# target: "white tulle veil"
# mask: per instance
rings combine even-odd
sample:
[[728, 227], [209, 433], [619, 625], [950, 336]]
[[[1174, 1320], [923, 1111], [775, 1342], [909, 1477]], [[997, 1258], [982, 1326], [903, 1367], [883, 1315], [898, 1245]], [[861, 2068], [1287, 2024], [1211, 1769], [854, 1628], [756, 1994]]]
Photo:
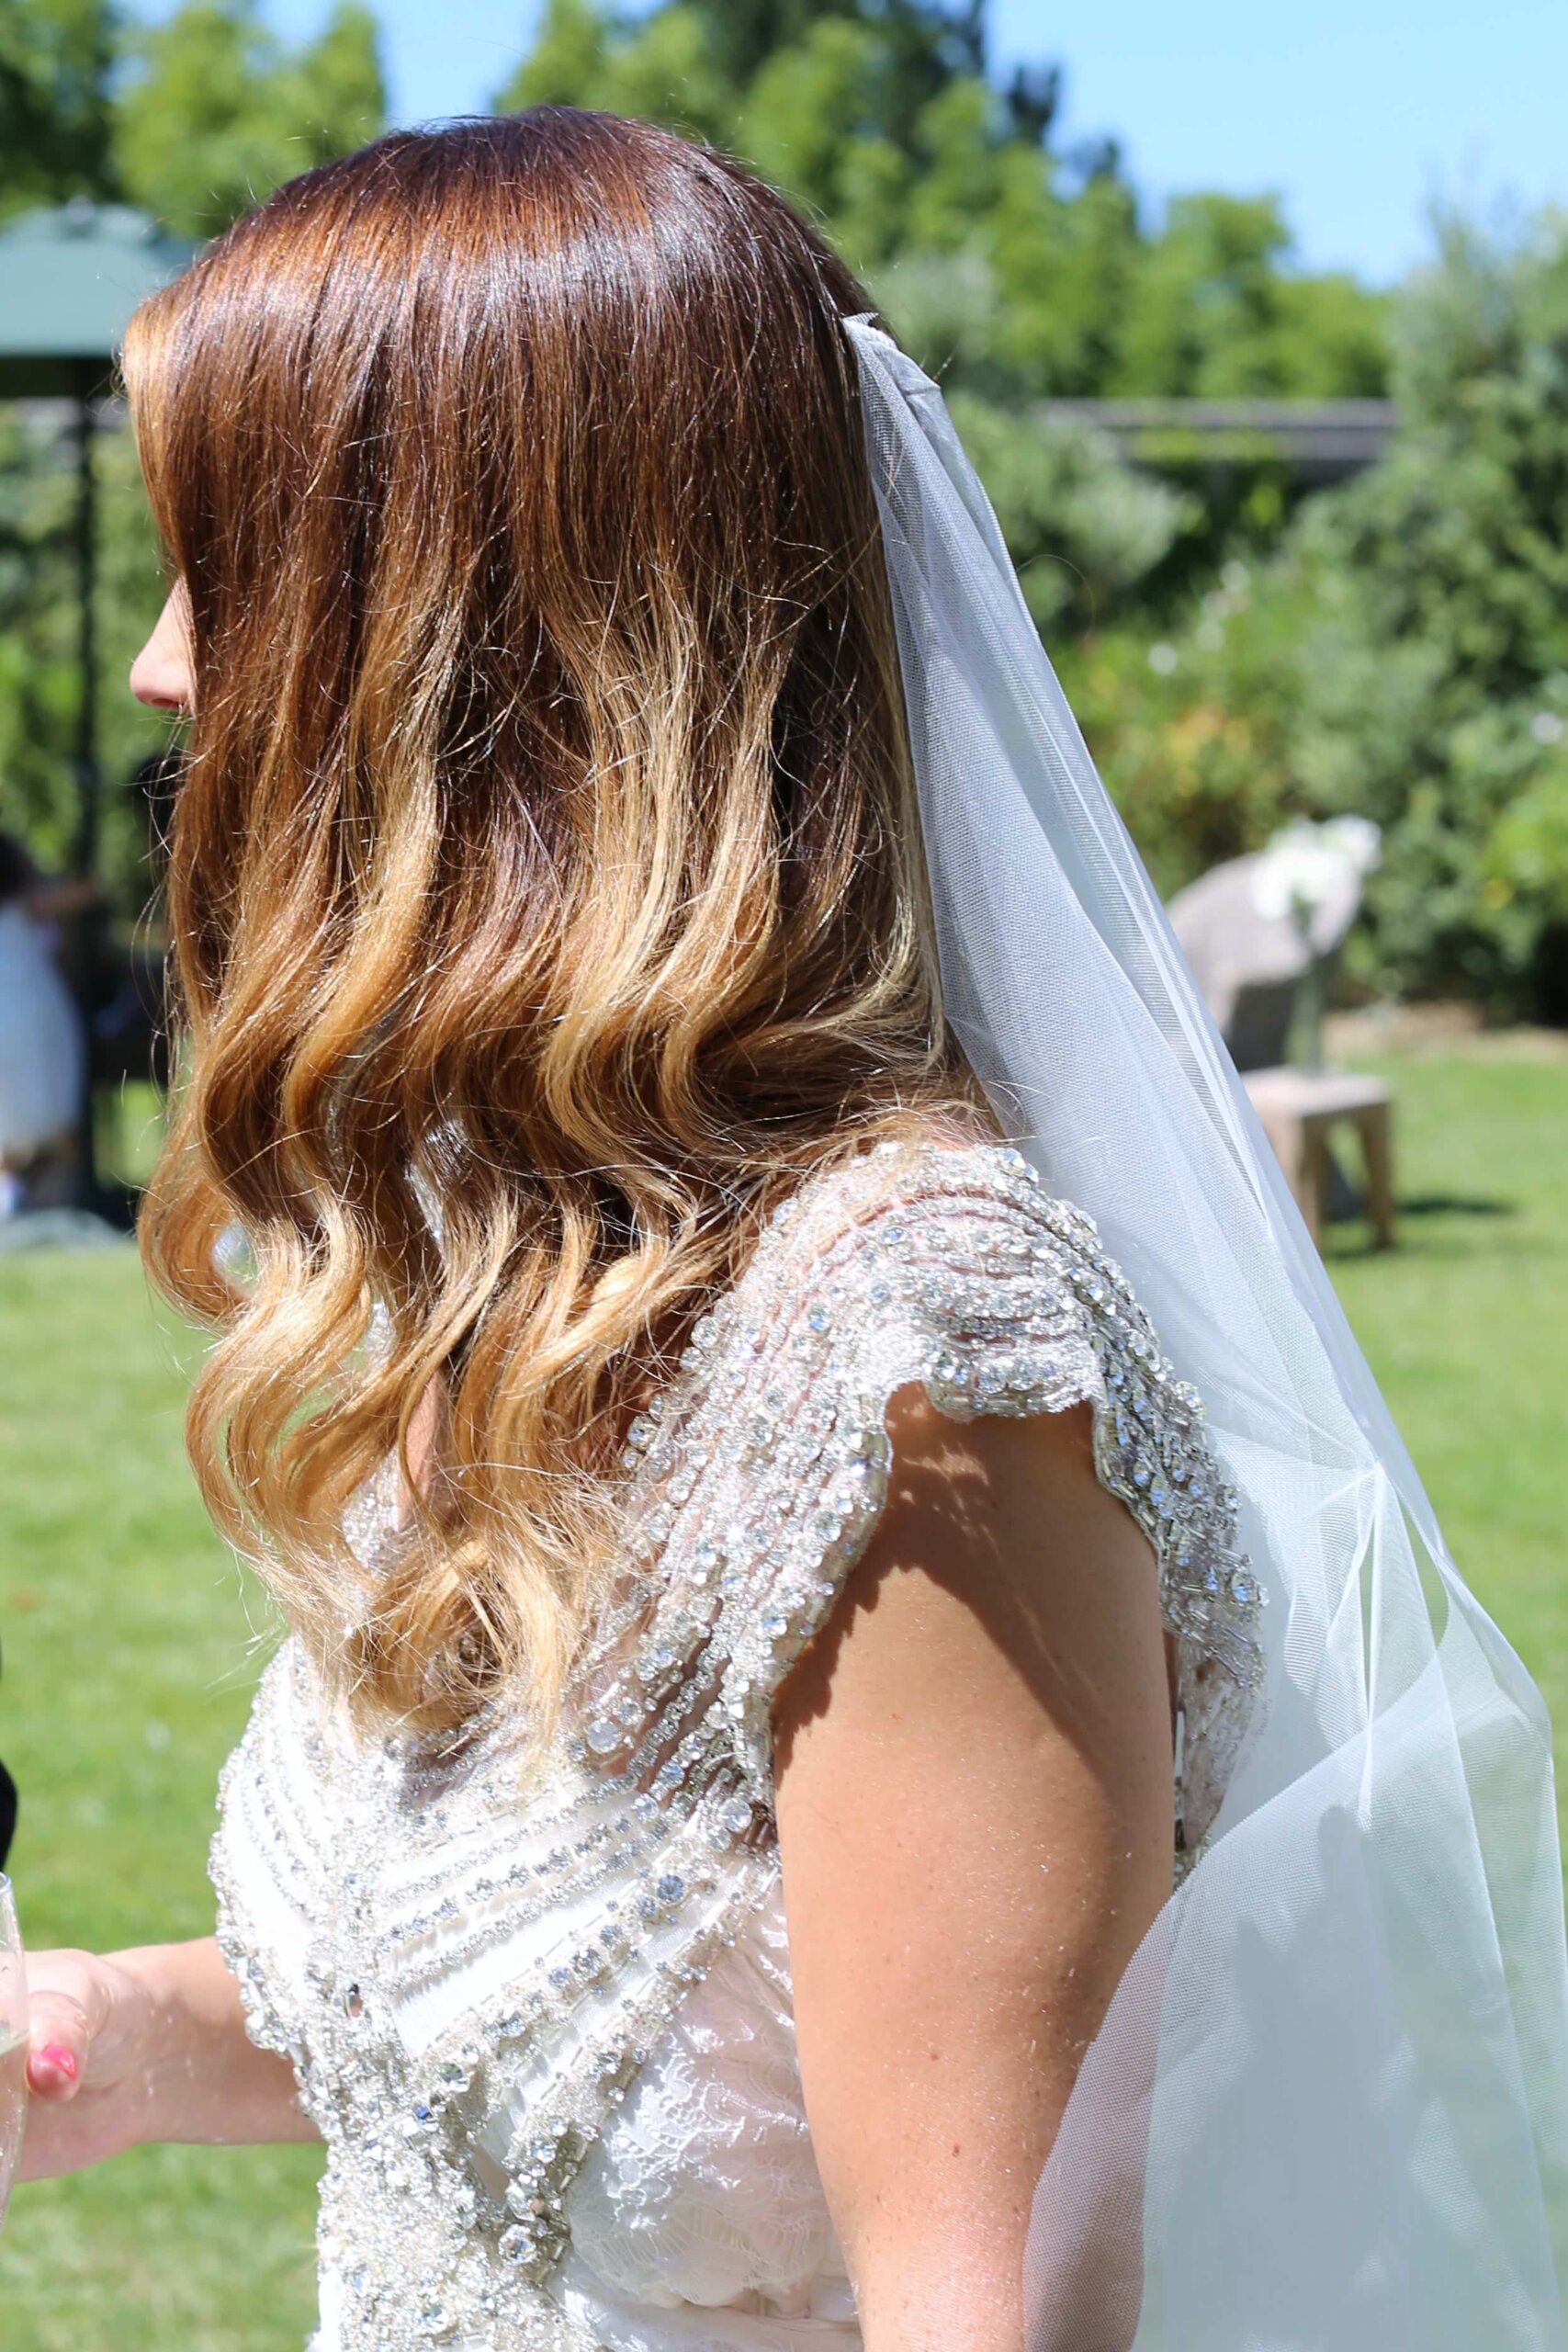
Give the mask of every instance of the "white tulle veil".
[[933, 384], [870, 320], [848, 321], [881, 516], [950, 1018], [998, 1112], [1055, 1190], [1089, 1211], [1142, 1297], [1177, 1368], [1198, 1387], [1267, 1592], [1268, 1707], [1205, 1847], [1130, 1967], [1086, 2064], [1035, 2198], [1025, 2278], [1032, 2352], [1540, 2352], [1567, 2344], [1559, 2283], [1568, 2243], [1568, 1978], [1549, 1727], [1535, 1685], [1462, 1581], [1127, 834], [1110, 803], [1031, 622], [994, 516]]

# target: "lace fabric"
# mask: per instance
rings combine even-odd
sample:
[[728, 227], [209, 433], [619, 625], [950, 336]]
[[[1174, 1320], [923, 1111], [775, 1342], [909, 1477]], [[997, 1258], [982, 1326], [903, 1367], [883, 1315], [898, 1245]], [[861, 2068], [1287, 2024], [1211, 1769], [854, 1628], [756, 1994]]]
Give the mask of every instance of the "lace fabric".
[[787, 1943], [780, 1891], [775, 1883], [733, 1948], [690, 1995], [581, 2174], [571, 2200], [571, 2242], [582, 2267], [621, 2296], [700, 2306], [795, 2305], [777, 2316], [805, 2316], [813, 2282], [842, 2275], [842, 2261], [813, 2160], [795, 2049]]
[[[1183, 1822], [1177, 1867], [1189, 1862], [1259, 1709], [1256, 1587], [1190, 1388], [1174, 1376], [1139, 1306], [1086, 1217], [1050, 1196], [1013, 1151], [932, 1143], [874, 1153], [808, 1183], [774, 1223], [629, 1446], [625, 1542], [644, 1601], [613, 1614], [589, 1655], [549, 1770], [525, 1791], [516, 1777], [517, 1726], [502, 1717], [448, 1752], [358, 1738], [327, 1712], [305, 1659], [290, 1642], [265, 1676], [246, 1738], [227, 1769], [213, 1860], [222, 1946], [238, 1972], [255, 2038], [289, 2053], [329, 2150], [321, 2222], [323, 2352], [413, 2352], [434, 2343], [511, 2352], [662, 2352], [678, 2343], [741, 2350], [859, 2341], [799, 2091], [773, 1823], [769, 1707], [875, 1526], [890, 1470], [887, 1400], [912, 1381], [954, 1416], [1093, 1406], [1099, 1472], [1149, 1534], [1181, 1667]], [[372, 1560], [385, 1487], [355, 1530]]]

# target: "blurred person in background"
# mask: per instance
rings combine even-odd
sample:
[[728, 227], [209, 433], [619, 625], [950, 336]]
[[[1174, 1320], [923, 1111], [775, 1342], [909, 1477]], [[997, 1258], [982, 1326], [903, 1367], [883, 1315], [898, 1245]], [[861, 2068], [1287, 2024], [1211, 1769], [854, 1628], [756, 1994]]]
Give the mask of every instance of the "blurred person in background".
[[50, 1189], [51, 1171], [69, 1164], [83, 1112], [85, 1042], [81, 1018], [56, 960], [58, 918], [71, 915], [94, 896], [92, 886], [44, 877], [16, 837], [0, 833], [0, 1216], [8, 1216]]

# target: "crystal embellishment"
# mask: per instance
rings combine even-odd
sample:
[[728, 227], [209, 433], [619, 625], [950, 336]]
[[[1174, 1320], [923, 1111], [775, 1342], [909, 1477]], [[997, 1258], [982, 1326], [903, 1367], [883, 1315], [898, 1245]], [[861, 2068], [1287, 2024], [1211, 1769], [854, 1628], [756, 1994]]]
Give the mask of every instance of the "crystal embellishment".
[[[763, 1232], [746, 1273], [699, 1321], [676, 1379], [635, 1422], [626, 1453], [624, 1579], [578, 1662], [558, 1743], [533, 1781], [521, 1780], [522, 1728], [499, 1706], [448, 1742], [364, 1741], [329, 1708], [300, 1646], [287, 1641], [264, 1675], [244, 1739], [224, 1770], [212, 1861], [221, 1940], [256, 2041], [288, 2055], [327, 2148], [318, 2243], [335, 2282], [342, 2352], [415, 2352], [440, 2343], [516, 2352], [598, 2352], [550, 2291], [571, 2227], [572, 2184], [684, 1998], [778, 1884], [770, 1713], [780, 1683], [815, 1635], [878, 1519], [890, 1471], [887, 1400], [912, 1383], [955, 1418], [1093, 1407], [1097, 1468], [1149, 1536], [1178, 1661], [1179, 1871], [1203, 1838], [1260, 1701], [1259, 1583], [1238, 1542], [1235, 1496], [1213, 1459], [1196, 1392], [1179, 1379], [1089, 1219], [1051, 1195], [1009, 1148], [897, 1144], [811, 1179]], [[393, 1533], [395, 1481], [378, 1473], [349, 1512], [349, 1537], [371, 1572]]]

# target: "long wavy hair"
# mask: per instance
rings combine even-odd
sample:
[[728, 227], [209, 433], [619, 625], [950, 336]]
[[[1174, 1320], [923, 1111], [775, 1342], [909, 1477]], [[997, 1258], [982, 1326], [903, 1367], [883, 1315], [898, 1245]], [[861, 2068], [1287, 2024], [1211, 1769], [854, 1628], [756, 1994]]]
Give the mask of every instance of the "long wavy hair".
[[[942, 1016], [884, 569], [842, 314], [871, 307], [851, 276], [779, 197], [730, 161], [639, 122], [551, 107], [390, 137], [285, 185], [136, 313], [123, 359], [150, 500], [191, 615], [196, 710], [169, 841], [172, 1016], [182, 1077], [141, 1234], [156, 1283], [218, 1333], [192, 1396], [186, 1435], [203, 1494], [222, 1532], [260, 1566], [318, 1664], [363, 1720], [449, 1728], [504, 1687], [547, 1736], [581, 1639], [615, 1577], [617, 1467], [627, 1419], [662, 1383], [694, 1317], [741, 1272], [766, 1214], [810, 1172], [882, 1136], [985, 1116]], [[391, 1453], [412, 1491], [408, 1522], [368, 1576], [344, 1535], [344, 1507]], [[408, 1449], [422, 1398], [434, 1439], [422, 1476]]]

